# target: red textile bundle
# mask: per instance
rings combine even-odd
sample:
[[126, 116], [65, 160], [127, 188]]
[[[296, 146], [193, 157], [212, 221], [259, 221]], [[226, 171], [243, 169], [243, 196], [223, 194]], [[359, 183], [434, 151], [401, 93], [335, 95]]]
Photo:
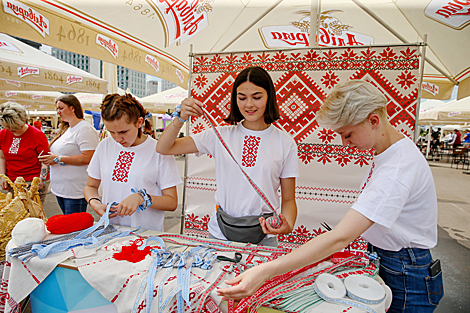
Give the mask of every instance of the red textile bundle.
[[75, 213], [67, 215], [55, 215], [51, 217], [47, 220], [46, 225], [48, 231], [53, 234], [66, 234], [71, 233], [77, 231], [83, 230], [90, 227], [94, 225], [94, 220], [93, 216], [89, 213], [85, 212]]
[[143, 241], [144, 240], [138, 239], [134, 240], [136, 241], [131, 241], [131, 245], [129, 246], [122, 246], [122, 248], [121, 252], [115, 253], [113, 254], [113, 258], [119, 261], [123, 261], [124, 260], [129, 262], [136, 263], [141, 261], [145, 259], [146, 256], [151, 254], [151, 251], [152, 247], [147, 245], [144, 249], [140, 250], [137, 248], [142, 245]]

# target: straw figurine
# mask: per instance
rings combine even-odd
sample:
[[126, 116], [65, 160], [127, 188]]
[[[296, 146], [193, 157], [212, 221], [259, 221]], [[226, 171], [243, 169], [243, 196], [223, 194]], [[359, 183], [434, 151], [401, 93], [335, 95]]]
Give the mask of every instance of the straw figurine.
[[22, 177], [18, 177], [14, 184], [7, 176], [0, 174], [10, 185], [14, 191], [14, 198], [9, 192], [0, 203], [0, 261], [5, 259], [5, 248], [11, 238], [11, 233], [16, 224], [20, 221], [28, 217], [35, 217], [46, 221], [46, 217], [41, 203], [39, 199], [38, 188], [39, 178], [34, 178], [32, 182], [30, 190], [28, 191], [26, 182]]

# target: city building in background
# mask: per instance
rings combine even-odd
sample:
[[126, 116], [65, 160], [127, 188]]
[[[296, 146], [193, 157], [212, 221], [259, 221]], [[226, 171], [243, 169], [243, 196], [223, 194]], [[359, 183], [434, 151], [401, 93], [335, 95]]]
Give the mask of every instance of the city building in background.
[[121, 66], [117, 66], [117, 73], [118, 87], [122, 88], [122, 89], [127, 91], [128, 87], [132, 94], [140, 98], [146, 96], [146, 74], [144, 73], [129, 69]]
[[146, 96], [148, 96], [159, 92], [159, 84], [158, 80], [150, 80], [146, 82]]
[[91, 58], [87, 56], [82, 55], [60, 49], [55, 48], [51, 48], [51, 55], [62, 61], [81, 69], [94, 75], [102, 78], [101, 71], [102, 73], [101, 66], [101, 61], [96, 59]]
[[160, 92], [166, 91], [166, 90], [179, 86], [176, 84], [165, 80], [161, 80], [161, 87]]

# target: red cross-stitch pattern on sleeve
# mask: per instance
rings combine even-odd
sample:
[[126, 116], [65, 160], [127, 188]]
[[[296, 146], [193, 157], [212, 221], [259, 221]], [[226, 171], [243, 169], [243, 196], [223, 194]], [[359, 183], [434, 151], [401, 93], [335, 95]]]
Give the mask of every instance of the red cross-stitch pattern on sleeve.
[[246, 135], [244, 141], [243, 151], [242, 158], [242, 166], [247, 167], [255, 167], [258, 151], [258, 146], [259, 148], [261, 138], [259, 137], [252, 136]]
[[135, 153], [136, 152], [126, 151], [121, 151], [115, 165], [112, 176], [112, 181], [122, 182], [127, 183], [128, 180], [129, 170], [131, 166], [134, 159]]

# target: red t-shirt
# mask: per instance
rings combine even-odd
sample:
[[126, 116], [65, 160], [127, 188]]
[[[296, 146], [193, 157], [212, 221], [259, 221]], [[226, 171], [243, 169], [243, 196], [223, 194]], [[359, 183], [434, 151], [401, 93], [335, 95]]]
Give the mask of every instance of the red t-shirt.
[[3, 153], [6, 160], [6, 174], [13, 182], [18, 177], [24, 177], [25, 181], [29, 181], [36, 177], [40, 177], [41, 167], [38, 157], [41, 152], [45, 156], [49, 151], [48, 142], [44, 133], [36, 128], [29, 126], [27, 130], [20, 136], [16, 136], [8, 130], [4, 129], [0, 130], [0, 149]]
[[36, 119], [33, 123], [33, 126], [40, 130], [41, 130], [42, 126], [42, 125], [41, 121], [37, 120]]

